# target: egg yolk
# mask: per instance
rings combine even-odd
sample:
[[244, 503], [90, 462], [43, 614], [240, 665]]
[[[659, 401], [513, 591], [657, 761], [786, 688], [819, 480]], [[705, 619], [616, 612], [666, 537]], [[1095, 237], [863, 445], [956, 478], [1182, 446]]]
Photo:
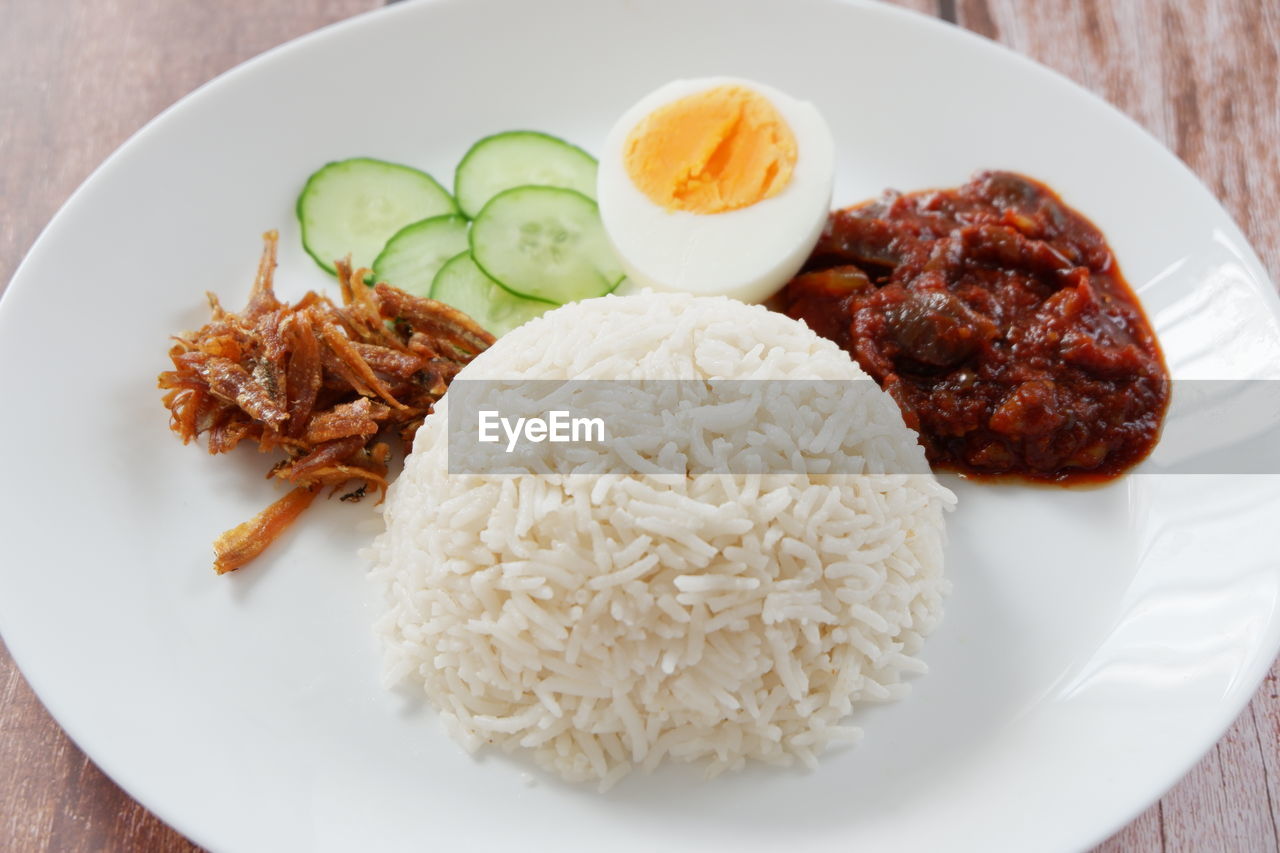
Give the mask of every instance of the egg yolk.
[[793, 132], [771, 102], [757, 92], [741, 86], [725, 85], [679, 99], [652, 112], [629, 133], [624, 149], [625, 168], [634, 184], [651, 200], [669, 210], [681, 210], [701, 214], [715, 214], [749, 206], [780, 193], [790, 181], [798, 154]]

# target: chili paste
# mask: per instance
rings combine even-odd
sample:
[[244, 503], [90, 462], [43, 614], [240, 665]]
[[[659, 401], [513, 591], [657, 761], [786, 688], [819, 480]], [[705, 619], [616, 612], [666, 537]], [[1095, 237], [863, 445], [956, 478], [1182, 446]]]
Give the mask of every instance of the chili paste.
[[888, 194], [877, 200], [833, 213], [810, 259], [782, 293], [783, 310], [839, 344], [900, 404], [907, 425], [917, 431], [932, 465], [980, 476], [1012, 476], [1051, 482], [1099, 481], [1115, 477], [1144, 458], [1154, 445], [1168, 401], [1168, 375], [1154, 334], [1101, 232], [1044, 185], [1015, 173], [986, 171], [958, 189]]

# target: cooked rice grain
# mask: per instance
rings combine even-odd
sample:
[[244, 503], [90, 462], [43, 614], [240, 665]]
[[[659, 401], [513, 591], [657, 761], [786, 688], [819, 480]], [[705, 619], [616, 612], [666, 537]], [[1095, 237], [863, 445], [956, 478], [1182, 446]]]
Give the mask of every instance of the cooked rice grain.
[[[378, 623], [389, 679], [420, 683], [452, 733], [470, 749], [491, 743], [509, 752], [527, 750], [538, 764], [570, 780], [612, 785], [634, 766], [651, 769], [664, 760], [703, 762], [710, 777], [747, 761], [813, 765], [822, 750], [862, 736], [847, 719], [858, 704], [896, 700], [908, 691], [902, 676], [926, 669], [914, 655], [940, 618], [948, 586], [942, 575], [943, 513], [955, 499], [928, 474], [921, 449], [889, 397], [867, 381], [838, 430], [825, 419], [797, 421], [794, 406], [770, 406], [745, 423], [731, 411], [708, 411], [697, 421], [703, 433], [666, 436], [682, 449], [718, 437], [743, 447], [749, 429], [761, 434], [782, 454], [865, 456], [870, 470], [899, 472], [840, 478], [801, 474], [669, 476], [559, 474], [517, 476], [449, 475], [447, 465], [447, 397], [418, 433], [413, 451], [385, 504], [386, 530], [372, 546], [373, 578], [384, 595], [387, 610]], [[837, 346], [782, 315], [721, 298], [646, 294], [593, 300], [559, 308], [508, 334], [464, 370], [458, 378], [599, 378], [860, 379], [866, 376]]]

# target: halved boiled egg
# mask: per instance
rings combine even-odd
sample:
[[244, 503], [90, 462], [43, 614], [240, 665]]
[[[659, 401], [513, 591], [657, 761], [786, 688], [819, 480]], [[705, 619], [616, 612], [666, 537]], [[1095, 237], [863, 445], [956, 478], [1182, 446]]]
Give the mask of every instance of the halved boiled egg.
[[657, 289], [730, 296], [748, 302], [762, 301], [775, 292], [798, 271], [822, 232], [830, 207], [835, 151], [830, 130], [816, 108], [762, 84], [732, 77], [672, 81], [639, 101], [619, 119], [608, 136], [599, 165], [597, 193], [602, 222], [631, 282]]

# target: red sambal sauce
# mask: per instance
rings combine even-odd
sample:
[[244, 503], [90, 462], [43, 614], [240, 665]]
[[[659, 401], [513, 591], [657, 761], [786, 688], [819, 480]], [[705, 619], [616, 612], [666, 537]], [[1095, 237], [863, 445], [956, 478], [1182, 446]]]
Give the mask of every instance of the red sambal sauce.
[[1154, 334], [1101, 232], [1044, 185], [1015, 173], [986, 171], [958, 189], [896, 194], [833, 213], [810, 259], [782, 293], [783, 310], [844, 347], [900, 405], [907, 425], [918, 431], [931, 465], [973, 475], [1068, 483], [1110, 480], [1143, 459], [1155, 444], [1168, 400], [1168, 375]]

